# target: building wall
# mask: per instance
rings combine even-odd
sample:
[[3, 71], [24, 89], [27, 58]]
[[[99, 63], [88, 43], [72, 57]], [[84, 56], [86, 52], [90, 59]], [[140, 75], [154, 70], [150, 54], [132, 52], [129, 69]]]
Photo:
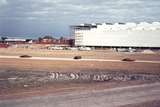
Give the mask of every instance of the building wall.
[[160, 29], [145, 29], [141, 28], [141, 29], [136, 28], [132, 29], [108, 29], [104, 27], [100, 26], [100, 27], [88, 30], [75, 30], [75, 45], [78, 46], [105, 46], [126, 47], [160, 47]]

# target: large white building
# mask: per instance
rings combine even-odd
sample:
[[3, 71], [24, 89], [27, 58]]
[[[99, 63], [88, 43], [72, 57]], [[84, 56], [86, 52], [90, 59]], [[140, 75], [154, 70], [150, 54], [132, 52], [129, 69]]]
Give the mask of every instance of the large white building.
[[113, 23], [94, 24], [83, 24], [76, 26], [72, 26], [73, 32], [75, 39], [75, 45], [78, 46], [97, 46], [116, 47], [151, 47], [160, 48], [160, 23], [158, 22], [149, 23], [145, 22], [142, 22], [137, 24], [135, 23], [119, 23], [111, 24]]

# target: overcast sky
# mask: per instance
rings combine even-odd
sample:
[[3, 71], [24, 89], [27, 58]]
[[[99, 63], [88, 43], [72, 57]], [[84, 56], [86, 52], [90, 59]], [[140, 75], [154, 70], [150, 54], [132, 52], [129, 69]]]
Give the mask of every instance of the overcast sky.
[[34, 36], [36, 37], [47, 34], [50, 34], [58, 36], [68, 36], [69, 34], [69, 25], [85, 23], [104, 22], [135, 22], [146, 21], [150, 22], [155, 21], [160, 21], [160, 0], [0, 0], [0, 35], [15, 36]]

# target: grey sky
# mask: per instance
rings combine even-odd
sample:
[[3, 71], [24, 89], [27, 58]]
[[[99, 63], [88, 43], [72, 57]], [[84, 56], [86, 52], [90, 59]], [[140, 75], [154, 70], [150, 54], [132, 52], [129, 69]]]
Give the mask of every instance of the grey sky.
[[58, 36], [67, 35], [69, 35], [69, 25], [76, 24], [84, 23], [103, 22], [135, 22], [146, 21], [150, 22], [155, 21], [160, 21], [160, 0], [0, 0], [0, 35], [17, 36], [40, 36], [44, 34], [50, 34]]

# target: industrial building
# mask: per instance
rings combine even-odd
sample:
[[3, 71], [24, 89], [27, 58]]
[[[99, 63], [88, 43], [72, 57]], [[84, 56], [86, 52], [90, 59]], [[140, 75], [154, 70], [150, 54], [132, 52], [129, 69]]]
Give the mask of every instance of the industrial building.
[[148, 22], [141, 22], [139, 23], [113, 23], [115, 24], [110, 23], [106, 23], [100, 24], [101, 23], [93, 24], [84, 24], [71, 26], [73, 35], [75, 38], [75, 46], [82, 46], [101, 47], [133, 47], [156, 48], [160, 48], [160, 22], [146, 23]]

